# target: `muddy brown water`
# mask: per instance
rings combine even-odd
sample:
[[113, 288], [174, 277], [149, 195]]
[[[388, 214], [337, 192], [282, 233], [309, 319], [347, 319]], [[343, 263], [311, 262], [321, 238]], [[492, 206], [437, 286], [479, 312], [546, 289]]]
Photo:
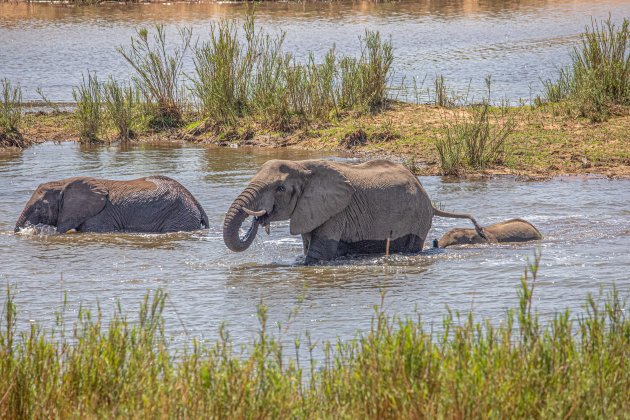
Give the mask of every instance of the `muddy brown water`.
[[[611, 290], [614, 284], [626, 295], [630, 287], [630, 181], [578, 177], [560, 178], [545, 182], [521, 182], [504, 177], [483, 181], [450, 182], [439, 177], [420, 177], [431, 198], [449, 210], [471, 212], [485, 225], [518, 216], [533, 222], [546, 237], [541, 242], [428, 250], [416, 255], [343, 259], [321, 266], [303, 267], [301, 238], [289, 235], [287, 223], [274, 223], [270, 237], [261, 232], [249, 250], [233, 254], [222, 244], [221, 225], [226, 209], [264, 161], [272, 158], [295, 159], [318, 158], [349, 159], [324, 153], [291, 150], [239, 149], [192, 146], [83, 147], [70, 142], [40, 144], [20, 153], [0, 154], [0, 285], [14, 285], [21, 329], [33, 321], [51, 326], [67, 292], [67, 317], [71, 320], [80, 306], [94, 308], [99, 302], [105, 315], [113, 313], [118, 300], [135, 320], [135, 310], [147, 291], [163, 288], [171, 296], [165, 310], [167, 330], [177, 343], [186, 343], [191, 336], [213, 341], [217, 336], [220, 323], [225, 322], [235, 343], [249, 342], [259, 329], [255, 311], [261, 299], [269, 308], [270, 325], [290, 324], [284, 336], [288, 341], [309, 331], [313, 340], [348, 339], [369, 328], [375, 305], [381, 301], [381, 290], [385, 289], [385, 309], [390, 315], [421, 317], [438, 329], [447, 307], [464, 312], [472, 309], [479, 318], [487, 317], [498, 322], [509, 308], [516, 307], [516, 288], [528, 260], [538, 247], [543, 255], [535, 297], [536, 308], [543, 316], [566, 307], [582, 312], [586, 294]], [[181, 182], [195, 195], [208, 213], [211, 228], [199, 232], [162, 235], [124, 234], [27, 235], [12, 233], [15, 220], [39, 182], [81, 175], [120, 179], [128, 179], [157, 173], [170, 176]], [[465, 221], [436, 218], [428, 239], [436, 238], [453, 226], [467, 226]], [[297, 316], [288, 324], [288, 315], [297, 307]]]
[[[630, 15], [630, 3], [626, 0], [490, 0], [482, 1], [460, 0], [427, 1], [302, 3], [270, 2], [257, 5], [257, 20], [261, 27], [274, 32], [286, 30], [285, 49], [303, 60], [311, 50], [320, 58], [335, 43], [338, 53], [357, 55], [358, 38], [367, 28], [380, 31], [384, 37], [391, 37], [395, 48], [394, 77], [391, 84], [398, 87], [405, 79], [407, 86], [415, 76], [419, 88], [418, 99], [413, 91], [406, 95], [391, 93], [399, 99], [427, 101], [433, 96], [426, 93], [426, 87], [432, 88], [435, 76], [441, 74], [446, 77], [449, 90], [461, 95], [468, 91], [470, 100], [479, 99], [484, 91], [484, 76], [493, 76], [493, 98], [506, 97], [515, 102], [521, 99], [528, 101], [542, 90], [541, 79], [556, 77], [557, 69], [567, 64], [571, 48], [579, 42], [579, 35], [593, 18], [599, 20], [610, 16], [616, 23]], [[230, 3], [103, 5], [96, 7], [72, 7], [60, 5], [1, 3], [0, 8], [0, 75], [22, 85], [26, 100], [39, 100], [36, 88], [41, 87], [48, 98], [57, 101], [72, 101], [72, 87], [81, 84], [82, 74], [93, 70], [103, 78], [113, 74], [119, 81], [130, 78], [130, 67], [114, 49], [119, 46], [129, 46], [130, 38], [138, 27], [164, 23], [172, 40], [177, 27], [190, 26], [201, 39], [206, 39], [210, 24], [224, 17], [242, 20], [247, 10], [247, 5]], [[185, 68], [189, 74], [193, 70], [190, 56]]]

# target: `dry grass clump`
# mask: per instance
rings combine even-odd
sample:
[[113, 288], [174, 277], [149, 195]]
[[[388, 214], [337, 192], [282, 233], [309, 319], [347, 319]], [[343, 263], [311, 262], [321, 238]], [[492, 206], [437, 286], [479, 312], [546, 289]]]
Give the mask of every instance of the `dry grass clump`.
[[194, 340], [184, 353], [170, 349], [162, 315], [167, 297], [161, 290], [144, 300], [137, 320], [127, 319], [120, 306], [106, 326], [100, 309], [94, 314], [82, 308], [72, 331], [65, 331], [62, 311], [55, 331], [45, 331], [37, 325], [22, 333], [17, 332], [17, 312], [10, 289], [6, 295], [0, 332], [0, 416], [6, 418], [75, 417], [155, 417], [374, 418], [471, 418], [484, 416], [531, 418], [623, 418], [630, 410], [627, 392], [630, 387], [630, 325], [626, 303], [615, 289], [602, 304], [588, 297], [585, 314], [573, 318], [567, 309], [543, 324], [532, 307], [539, 261], [537, 256], [520, 281], [518, 307], [507, 312], [501, 323], [476, 322], [471, 314], [464, 316], [451, 312], [443, 321], [441, 333], [433, 333], [417, 320], [390, 318], [377, 307], [370, 330], [349, 341], [323, 344], [324, 361], [304, 361], [286, 355], [307, 346], [312, 355], [315, 344], [296, 341], [293, 349], [285, 349], [268, 329], [266, 309], [261, 305], [258, 312], [260, 327], [258, 336], [244, 352], [235, 351], [224, 328], [215, 344], [205, 344]]

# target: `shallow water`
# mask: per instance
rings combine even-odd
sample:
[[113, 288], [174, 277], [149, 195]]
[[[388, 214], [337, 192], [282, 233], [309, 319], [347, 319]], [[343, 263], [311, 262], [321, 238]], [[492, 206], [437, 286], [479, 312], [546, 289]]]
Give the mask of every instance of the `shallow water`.
[[[270, 237], [261, 232], [249, 251], [234, 254], [225, 248], [220, 234], [224, 212], [262, 163], [271, 158], [300, 159], [323, 157], [345, 159], [320, 153], [292, 150], [237, 149], [191, 146], [82, 147], [72, 143], [45, 143], [15, 154], [0, 154], [0, 284], [15, 285], [21, 329], [33, 320], [51, 326], [62, 304], [63, 292], [67, 292], [70, 320], [81, 305], [93, 308], [99, 301], [105, 314], [112, 314], [117, 300], [133, 313], [147, 291], [163, 287], [171, 296], [165, 311], [168, 331], [178, 343], [192, 336], [207, 339], [216, 338], [219, 325], [225, 321], [235, 343], [246, 343], [257, 331], [256, 307], [261, 300], [268, 306], [271, 325], [279, 321], [286, 325], [289, 315], [297, 305], [299, 315], [292, 320], [285, 336], [304, 335], [308, 329], [314, 340], [349, 338], [369, 328], [374, 305], [381, 301], [381, 289], [386, 289], [385, 307], [389, 314], [417, 316], [438, 327], [447, 307], [465, 312], [472, 308], [478, 316], [499, 320], [516, 302], [516, 288], [527, 261], [539, 247], [543, 255], [535, 297], [536, 307], [543, 315], [567, 307], [581, 311], [587, 293], [611, 289], [614, 283], [625, 294], [630, 290], [630, 181], [573, 177], [543, 182], [518, 182], [508, 177], [484, 181], [449, 182], [438, 177], [420, 177], [430, 197], [452, 211], [468, 211], [485, 225], [517, 216], [533, 222], [546, 237], [539, 243], [466, 247], [426, 251], [420, 254], [343, 259], [325, 266], [303, 267], [301, 238], [288, 235], [288, 223], [274, 223]], [[204, 231], [163, 235], [114, 234], [36, 235], [13, 234], [14, 222], [39, 182], [81, 175], [118, 179], [128, 179], [157, 173], [170, 176], [181, 182], [196, 196], [208, 214], [211, 227]], [[453, 226], [466, 226], [466, 221], [436, 218], [428, 239], [437, 238]]]
[[[541, 79], [555, 78], [557, 69], [569, 63], [569, 52], [579, 41], [579, 35], [593, 18], [599, 20], [610, 16], [617, 22], [630, 15], [630, 3], [626, 0], [490, 0], [482, 1], [460, 0], [401, 2], [263, 3], [257, 5], [257, 20], [261, 26], [272, 31], [286, 30], [285, 49], [303, 59], [311, 50], [320, 58], [334, 43], [340, 53], [358, 55], [358, 38], [367, 28], [380, 31], [383, 36], [392, 38], [395, 54], [393, 85], [398, 86], [405, 78], [407, 85], [416, 77], [420, 96], [411, 93], [398, 99], [427, 101], [433, 96], [426, 93], [426, 88], [432, 88], [435, 75], [445, 75], [449, 88], [461, 95], [468, 91], [470, 100], [479, 99], [484, 91], [484, 76], [493, 76], [493, 99], [507, 97], [513, 101], [530, 99], [541, 92]], [[26, 100], [41, 99], [35, 90], [40, 86], [49, 100], [72, 101], [72, 87], [79, 85], [84, 72], [94, 71], [103, 78], [113, 74], [119, 81], [130, 77], [130, 67], [114, 49], [119, 46], [128, 46], [130, 38], [138, 27], [164, 23], [170, 35], [175, 35], [175, 27], [190, 26], [202, 39], [207, 37], [210, 24], [225, 16], [242, 20], [247, 9], [247, 5], [230, 3], [103, 5], [96, 7], [70, 7], [61, 5], [0, 3], [0, 75], [22, 85]], [[189, 59], [185, 70], [192, 72], [192, 63]]]

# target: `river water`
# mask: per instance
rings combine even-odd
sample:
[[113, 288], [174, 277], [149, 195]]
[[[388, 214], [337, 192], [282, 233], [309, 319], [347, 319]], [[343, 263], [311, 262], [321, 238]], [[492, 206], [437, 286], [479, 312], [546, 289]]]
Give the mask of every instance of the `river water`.
[[[428, 1], [300, 3], [270, 2], [256, 5], [257, 20], [261, 27], [272, 32], [286, 31], [285, 49], [303, 60], [311, 50], [319, 58], [335, 43], [338, 53], [357, 55], [358, 38], [368, 27], [392, 39], [395, 49], [393, 86], [398, 86], [404, 81], [408, 86], [415, 77], [419, 91], [401, 95], [391, 93], [399, 99], [427, 102], [433, 96], [424, 90], [432, 87], [434, 78], [440, 74], [446, 77], [449, 90], [459, 95], [468, 94], [470, 100], [478, 99], [485, 92], [484, 76], [492, 75], [494, 99], [506, 97], [514, 102], [520, 99], [528, 101], [542, 92], [541, 79], [555, 78], [558, 69], [569, 62], [569, 52], [579, 41], [579, 35], [591, 21], [604, 19], [610, 16], [615, 23], [630, 15], [630, 3], [626, 0], [432, 0]], [[50, 100], [72, 101], [72, 87], [81, 84], [82, 74], [92, 70], [103, 78], [113, 74], [119, 81], [130, 78], [130, 67], [115, 50], [118, 46], [128, 46], [137, 27], [164, 23], [173, 41], [177, 27], [192, 26], [195, 36], [206, 39], [210, 23], [225, 17], [243, 20], [247, 5], [231, 3], [104, 5], [96, 7], [70, 7], [61, 5], [0, 3], [0, 78], [5, 77], [23, 87], [25, 100], [39, 100], [36, 90], [39, 86]], [[192, 61], [189, 57], [184, 70], [192, 74]]]
[[[67, 292], [70, 320], [81, 305], [92, 308], [99, 302], [104, 314], [112, 314], [118, 300], [133, 314], [147, 291], [162, 288], [171, 296], [165, 310], [168, 332], [179, 343], [191, 338], [216, 339], [220, 323], [225, 322], [235, 343], [247, 343], [257, 332], [256, 307], [262, 301], [269, 309], [270, 324], [287, 323], [288, 316], [297, 306], [297, 314], [284, 337], [302, 336], [309, 330], [313, 340], [348, 339], [369, 328], [375, 305], [381, 302], [381, 290], [385, 290], [385, 309], [390, 315], [418, 316], [438, 328], [447, 307], [497, 321], [516, 304], [516, 288], [524, 268], [538, 247], [543, 254], [534, 301], [543, 316], [566, 307], [581, 312], [586, 295], [617, 286], [625, 295], [630, 289], [630, 181], [575, 177], [561, 178], [545, 182], [521, 182], [505, 177], [481, 181], [450, 182], [439, 177], [420, 177], [430, 197], [452, 211], [465, 211], [474, 214], [483, 225], [521, 216], [535, 224], [546, 237], [538, 243], [490, 245], [425, 251], [421, 254], [343, 259], [323, 266], [303, 267], [301, 238], [289, 235], [287, 223], [275, 223], [270, 236], [261, 231], [249, 250], [233, 254], [222, 244], [221, 227], [225, 211], [263, 162], [272, 158], [295, 159], [317, 158], [348, 159], [341, 156], [295, 150], [236, 149], [194, 146], [156, 146], [145, 144], [126, 147], [85, 147], [70, 143], [43, 143], [19, 153], [0, 153], [0, 285], [14, 285], [21, 329], [33, 321], [51, 326]], [[128, 179], [160, 173], [177, 179], [197, 197], [209, 216], [211, 228], [199, 232], [162, 235], [120, 234], [31, 235], [13, 234], [13, 226], [26, 201], [40, 182], [81, 175], [118, 179]], [[428, 239], [437, 238], [453, 226], [467, 226], [466, 221], [436, 218]]]

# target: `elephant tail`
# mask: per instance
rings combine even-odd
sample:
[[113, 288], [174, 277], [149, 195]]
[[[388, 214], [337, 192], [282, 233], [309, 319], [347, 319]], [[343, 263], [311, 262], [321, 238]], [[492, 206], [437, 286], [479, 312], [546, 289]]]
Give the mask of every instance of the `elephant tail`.
[[461, 218], [468, 219], [472, 222], [475, 227], [476, 232], [484, 239], [489, 240], [483, 230], [482, 226], [478, 223], [474, 217], [468, 214], [448, 212], [440, 210], [432, 206], [433, 211], [433, 215], [436, 216], [448, 218]]

